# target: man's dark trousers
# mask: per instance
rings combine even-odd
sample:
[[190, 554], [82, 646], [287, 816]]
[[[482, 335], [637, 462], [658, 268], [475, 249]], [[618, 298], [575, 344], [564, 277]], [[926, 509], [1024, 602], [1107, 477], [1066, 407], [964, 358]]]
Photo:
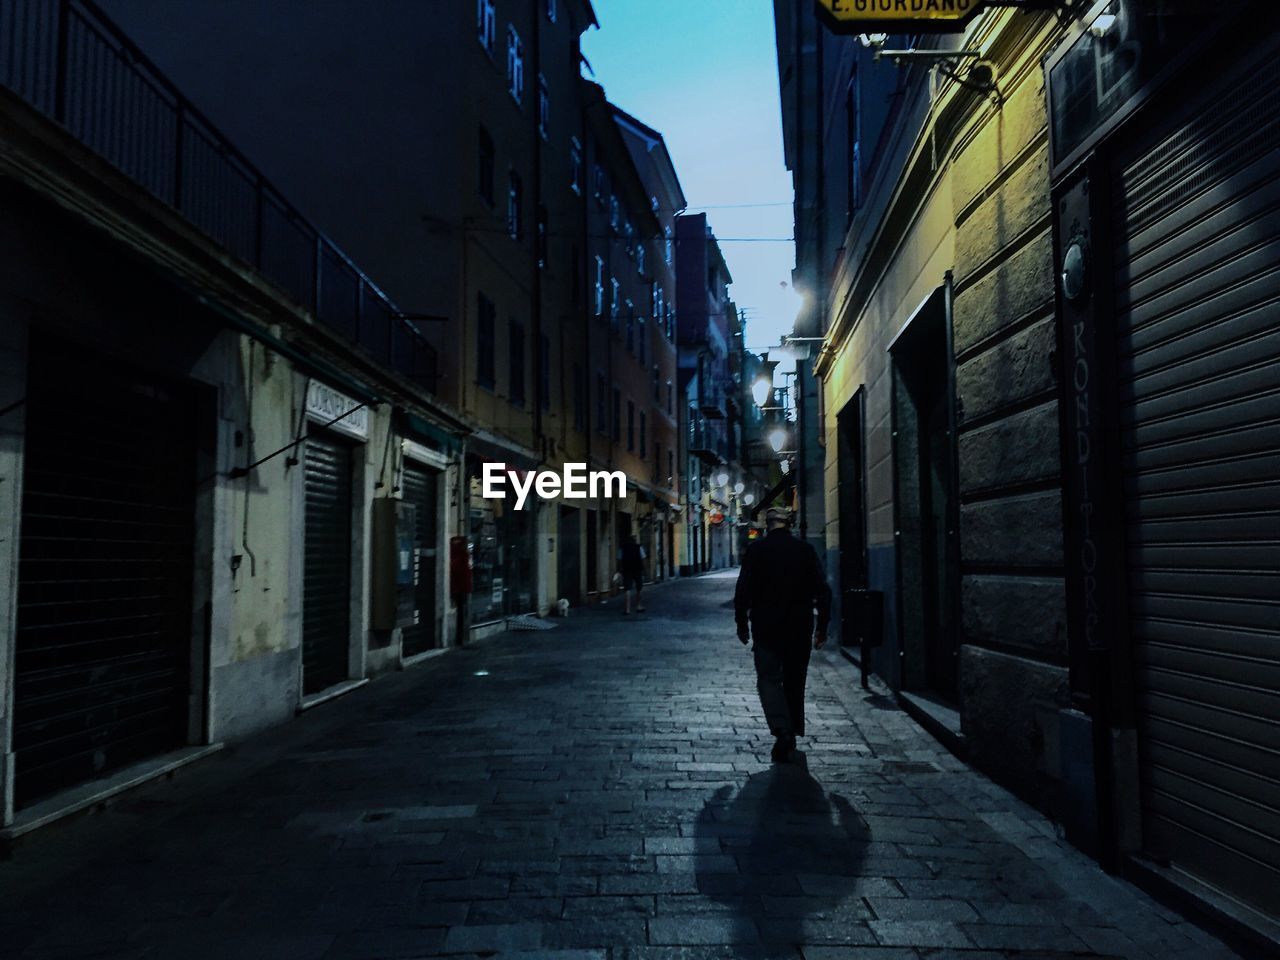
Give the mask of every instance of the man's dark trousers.
[[800, 641], [794, 638], [789, 642], [769, 642], [757, 638], [753, 650], [759, 696], [771, 734], [778, 738], [793, 738], [805, 734], [804, 697], [807, 672], [810, 658], [810, 645], [807, 639]]

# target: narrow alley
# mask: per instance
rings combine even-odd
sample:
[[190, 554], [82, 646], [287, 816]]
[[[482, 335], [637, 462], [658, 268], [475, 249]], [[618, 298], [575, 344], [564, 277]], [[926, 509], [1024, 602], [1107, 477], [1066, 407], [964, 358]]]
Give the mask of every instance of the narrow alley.
[[555, 629], [505, 633], [446, 654], [342, 698], [85, 816], [46, 829], [16, 844], [0, 867], [0, 952], [7, 958], [204, 958], [366, 960], [437, 956], [591, 958], [800, 957], [810, 960], [973, 960], [1117, 957], [1204, 960], [1234, 956], [1227, 948], [1066, 845], [1042, 816], [948, 754], [885, 696], [860, 690], [855, 668], [832, 646], [815, 655], [809, 676], [810, 733], [795, 764], [772, 765], [748, 652], [734, 640], [729, 602], [734, 576], [728, 572], [676, 581], [646, 592], [647, 612], [625, 620], [617, 601], [575, 613]]

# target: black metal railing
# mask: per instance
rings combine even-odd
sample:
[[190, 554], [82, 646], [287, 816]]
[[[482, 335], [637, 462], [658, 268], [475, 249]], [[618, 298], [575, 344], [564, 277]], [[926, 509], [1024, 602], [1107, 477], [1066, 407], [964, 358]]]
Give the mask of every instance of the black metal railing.
[[369, 352], [375, 360], [407, 376], [429, 392], [436, 388], [437, 351], [388, 296], [318, 229], [298, 213], [243, 154], [205, 118], [151, 62], [90, 0], [0, 0], [0, 83], [66, 128], [70, 133], [285, 292], [323, 324]]

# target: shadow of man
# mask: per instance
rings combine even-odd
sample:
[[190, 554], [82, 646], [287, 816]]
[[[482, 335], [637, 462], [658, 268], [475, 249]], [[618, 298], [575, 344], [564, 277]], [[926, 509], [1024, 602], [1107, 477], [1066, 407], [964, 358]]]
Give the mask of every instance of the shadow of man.
[[724, 906], [734, 923], [728, 933], [739, 957], [796, 957], [801, 943], [862, 942], [841, 937], [841, 929], [867, 916], [856, 895], [860, 869], [870, 837], [870, 828], [845, 797], [827, 793], [809, 771], [801, 753], [794, 763], [777, 765], [750, 777], [738, 791], [724, 785], [705, 803], [696, 825], [698, 855], [695, 864], [699, 892]]

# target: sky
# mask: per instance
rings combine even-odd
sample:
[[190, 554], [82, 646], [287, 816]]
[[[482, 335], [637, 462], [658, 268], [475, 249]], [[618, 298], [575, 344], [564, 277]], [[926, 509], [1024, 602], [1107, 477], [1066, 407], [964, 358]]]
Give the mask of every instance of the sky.
[[[705, 209], [734, 279], [729, 295], [747, 312], [747, 347], [759, 352], [791, 332], [799, 300], [789, 286], [794, 259], [790, 176], [784, 162], [771, 0], [593, 0], [601, 29], [587, 31], [582, 50], [611, 101], [663, 134], [692, 213]], [[784, 238], [786, 242], [755, 242], [755, 238]]]

